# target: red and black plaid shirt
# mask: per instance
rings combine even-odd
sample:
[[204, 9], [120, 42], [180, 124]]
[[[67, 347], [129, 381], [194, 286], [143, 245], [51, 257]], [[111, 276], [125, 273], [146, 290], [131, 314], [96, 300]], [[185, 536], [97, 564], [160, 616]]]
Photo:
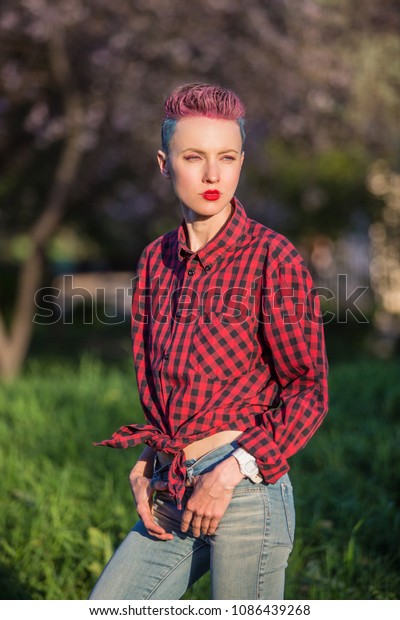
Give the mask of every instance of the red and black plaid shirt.
[[176, 230], [162, 236], [146, 247], [139, 262], [137, 276], [133, 281], [132, 326], [133, 354], [141, 403], [148, 423], [124, 426], [100, 444], [122, 449], [142, 443], [174, 455], [169, 475], [169, 489], [180, 505], [185, 487], [184, 447], [195, 441], [223, 430], [234, 429], [244, 431], [237, 440], [239, 445], [253, 455], [266, 482], [275, 483], [289, 468], [287, 459], [303, 447], [322, 421], [327, 411], [327, 365], [318, 297], [304, 262], [294, 247], [285, 237], [248, 218], [241, 204], [234, 197], [232, 216], [216, 236], [195, 253], [188, 248], [185, 222]]

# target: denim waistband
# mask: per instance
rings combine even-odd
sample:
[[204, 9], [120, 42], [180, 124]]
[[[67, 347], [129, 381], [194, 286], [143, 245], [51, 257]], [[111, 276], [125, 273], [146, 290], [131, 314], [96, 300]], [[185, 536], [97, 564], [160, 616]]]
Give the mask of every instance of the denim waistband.
[[[213, 469], [215, 465], [229, 457], [230, 455], [238, 446], [236, 440], [210, 451], [198, 459], [192, 459], [185, 461], [185, 466], [187, 470], [187, 483], [190, 485], [191, 478], [200, 474], [205, 473]], [[160, 466], [156, 455], [154, 463], [154, 471], [152, 480], [153, 482], [159, 480], [166, 481], [168, 477], [168, 472], [170, 465], [170, 463]]]

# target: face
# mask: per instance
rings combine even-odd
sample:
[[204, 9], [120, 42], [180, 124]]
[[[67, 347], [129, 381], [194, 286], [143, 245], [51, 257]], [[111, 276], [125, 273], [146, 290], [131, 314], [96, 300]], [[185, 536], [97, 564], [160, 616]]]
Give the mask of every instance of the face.
[[170, 143], [168, 155], [162, 151], [157, 152], [161, 173], [172, 180], [174, 190], [181, 203], [185, 219], [191, 221], [206, 219], [219, 214], [226, 209], [230, 209], [230, 203], [238, 184], [244, 155], [242, 151], [242, 142], [239, 125], [234, 121], [202, 117], [186, 117], [178, 121]]

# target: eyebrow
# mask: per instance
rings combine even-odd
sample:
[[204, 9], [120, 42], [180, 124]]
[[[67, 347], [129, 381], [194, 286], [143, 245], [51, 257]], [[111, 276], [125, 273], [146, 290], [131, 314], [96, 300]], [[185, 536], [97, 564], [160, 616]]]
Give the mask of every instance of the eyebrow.
[[[207, 153], [201, 150], [202, 149], [192, 148], [187, 148], [180, 152], [183, 153], [190, 151], [194, 152], [205, 155]], [[239, 152], [237, 150], [233, 149], [227, 149], [217, 153], [218, 155], [233, 152], [231, 153], [239, 154]]]

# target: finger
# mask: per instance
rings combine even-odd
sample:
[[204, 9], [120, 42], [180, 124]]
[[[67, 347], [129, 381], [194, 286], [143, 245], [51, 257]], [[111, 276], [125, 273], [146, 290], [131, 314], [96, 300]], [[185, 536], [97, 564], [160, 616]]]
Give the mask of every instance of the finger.
[[201, 532], [203, 535], [207, 535], [209, 532], [209, 528], [211, 519], [206, 517], [202, 519], [201, 524]]
[[201, 516], [197, 517], [196, 515], [192, 520], [191, 526], [194, 537], [199, 537], [201, 532], [202, 518]]
[[158, 534], [158, 533], [153, 531], [150, 529], [146, 530], [148, 531], [149, 535], [162, 541], [173, 540], [174, 537], [172, 533], [170, 533], [166, 532], [162, 534]]
[[152, 485], [152, 489], [158, 491], [163, 491], [167, 489], [168, 487], [168, 482], [164, 481], [155, 481]]
[[151, 517], [147, 517], [146, 519], [142, 519], [144, 526], [150, 535], [162, 540], [172, 540], [174, 536], [170, 533], [166, 532], [166, 530], [157, 524]]
[[193, 512], [187, 509], [186, 508], [182, 516], [181, 523], [181, 529], [182, 533], [187, 531], [192, 520], [193, 514]]
[[207, 535], [213, 535], [216, 531], [219, 524], [220, 519], [216, 518], [212, 518], [209, 523]]
[[165, 529], [158, 525], [154, 519], [151, 511], [149, 506], [145, 505], [140, 511], [138, 509], [138, 514], [143, 523], [147, 530], [151, 530], [155, 532], [160, 534], [165, 533]]

